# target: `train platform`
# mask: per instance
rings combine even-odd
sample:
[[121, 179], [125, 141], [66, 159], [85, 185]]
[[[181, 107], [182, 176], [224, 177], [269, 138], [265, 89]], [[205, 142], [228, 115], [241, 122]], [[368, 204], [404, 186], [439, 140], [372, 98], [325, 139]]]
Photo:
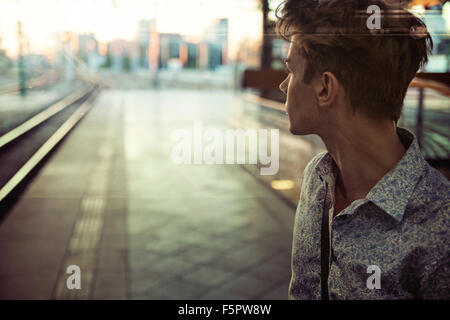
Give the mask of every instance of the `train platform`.
[[[241, 99], [230, 91], [213, 90], [205, 91], [179, 90], [139, 91], [103, 90], [88, 114], [62, 142], [30, 182], [0, 223], [0, 299], [287, 299], [290, 270], [290, 256], [294, 208], [263, 184], [241, 165], [176, 164], [171, 161], [172, 133], [179, 128], [190, 130], [196, 120], [217, 128], [229, 128]], [[81, 272], [81, 289], [69, 289], [67, 267], [77, 265]]]

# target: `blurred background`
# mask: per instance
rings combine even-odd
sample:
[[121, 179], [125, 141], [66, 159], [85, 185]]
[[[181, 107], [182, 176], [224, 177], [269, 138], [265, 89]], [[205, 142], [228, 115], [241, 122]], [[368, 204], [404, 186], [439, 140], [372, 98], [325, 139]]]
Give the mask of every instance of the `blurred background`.
[[[1, 0], [0, 8], [0, 299], [286, 299], [290, 273], [289, 260], [293, 217], [299, 194], [300, 176], [306, 164], [318, 153], [326, 149], [316, 136], [294, 137], [289, 132], [283, 97], [277, 86], [286, 76], [284, 62], [289, 43], [276, 37], [274, 27], [279, 0], [126, 0]], [[445, 176], [450, 178], [450, 99], [450, 3], [437, 0], [413, 0], [408, 6], [427, 23], [435, 44], [433, 55], [425, 69], [418, 73], [407, 93], [399, 125], [416, 132], [425, 158]], [[278, 174], [270, 176], [259, 175], [261, 164], [223, 165], [176, 165], [171, 163], [172, 131], [179, 129], [191, 130], [195, 120], [201, 120], [205, 128], [232, 129], [280, 129], [280, 162]], [[67, 265], [80, 265], [82, 286], [81, 290], [71, 290], [66, 287]]]

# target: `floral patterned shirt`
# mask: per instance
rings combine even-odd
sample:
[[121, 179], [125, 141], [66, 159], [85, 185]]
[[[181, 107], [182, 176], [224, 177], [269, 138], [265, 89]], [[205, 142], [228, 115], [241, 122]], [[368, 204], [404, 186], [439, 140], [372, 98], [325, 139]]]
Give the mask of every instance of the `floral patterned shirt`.
[[292, 276], [289, 288], [289, 299], [321, 299], [321, 226], [325, 200], [328, 194], [330, 201], [329, 219], [330, 245], [328, 287], [328, 299], [450, 299], [450, 262], [449, 249], [450, 182], [436, 170], [428, 165], [421, 154], [415, 135], [404, 129], [398, 127], [397, 132], [407, 151], [396, 166], [378, 181], [365, 198], [355, 201], [333, 218], [334, 204], [334, 186], [337, 170], [337, 166], [329, 153], [325, 152], [317, 155], [306, 167], [303, 174], [301, 192], [295, 218], [291, 266]]

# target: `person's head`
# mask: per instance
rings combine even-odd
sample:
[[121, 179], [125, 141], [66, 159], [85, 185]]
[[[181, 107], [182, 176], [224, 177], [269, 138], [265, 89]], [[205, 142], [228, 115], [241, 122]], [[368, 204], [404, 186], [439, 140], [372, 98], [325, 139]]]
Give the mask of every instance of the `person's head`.
[[[291, 43], [287, 59], [288, 76], [279, 88], [287, 94], [286, 106], [290, 121], [290, 131], [295, 134], [320, 134], [322, 129], [353, 115], [373, 120], [396, 122], [400, 117], [404, 98], [409, 84], [418, 70], [427, 62], [432, 46], [432, 41], [422, 21], [397, 3], [403, 1], [369, 0], [287, 0], [282, 4], [281, 11], [277, 10], [277, 33]], [[376, 11], [367, 11], [372, 4], [380, 8], [380, 28], [373, 29]]]

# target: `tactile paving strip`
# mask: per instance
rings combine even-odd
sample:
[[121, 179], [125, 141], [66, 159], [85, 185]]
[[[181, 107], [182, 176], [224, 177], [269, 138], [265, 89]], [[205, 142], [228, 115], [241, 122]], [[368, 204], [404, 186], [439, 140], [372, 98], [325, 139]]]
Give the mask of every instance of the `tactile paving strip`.
[[[110, 122], [104, 137], [103, 142], [96, 155], [98, 160], [92, 169], [85, 191], [85, 195], [81, 200], [79, 216], [75, 224], [69, 244], [55, 288], [53, 296], [54, 299], [88, 299], [92, 298], [94, 283], [96, 265], [106, 209], [106, 199], [108, 190], [110, 173], [114, 152], [114, 134], [111, 122]], [[71, 274], [67, 273], [67, 267], [74, 264], [80, 268], [81, 289], [69, 289], [67, 283]]]

